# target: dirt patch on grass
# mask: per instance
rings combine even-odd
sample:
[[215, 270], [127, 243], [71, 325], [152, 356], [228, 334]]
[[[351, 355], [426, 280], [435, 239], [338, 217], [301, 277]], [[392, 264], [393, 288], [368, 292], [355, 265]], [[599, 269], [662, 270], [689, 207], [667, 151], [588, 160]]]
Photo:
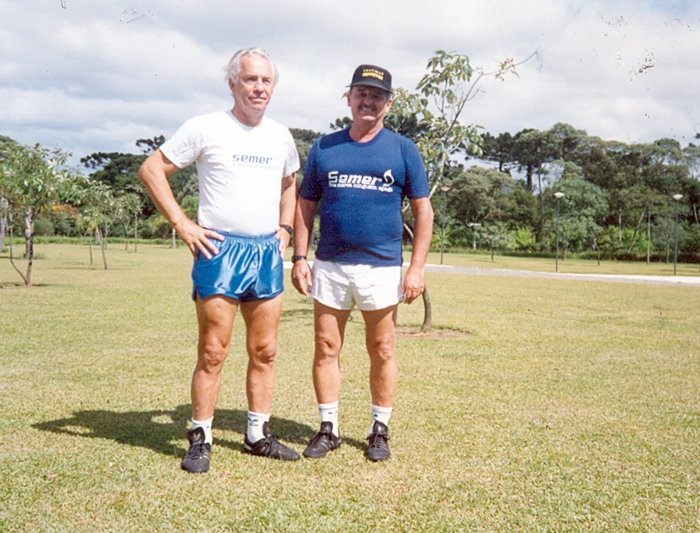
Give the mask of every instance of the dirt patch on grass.
[[396, 331], [396, 337], [402, 339], [463, 339], [472, 336], [469, 332], [454, 329], [444, 328], [433, 328], [427, 332], [421, 332], [420, 328], [404, 326], [397, 326]]

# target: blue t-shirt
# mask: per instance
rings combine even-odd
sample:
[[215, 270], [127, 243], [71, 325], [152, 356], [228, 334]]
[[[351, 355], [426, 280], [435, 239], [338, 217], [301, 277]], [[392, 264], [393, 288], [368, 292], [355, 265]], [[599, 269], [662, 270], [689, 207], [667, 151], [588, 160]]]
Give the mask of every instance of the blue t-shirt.
[[403, 198], [415, 199], [430, 196], [425, 168], [418, 149], [412, 141], [387, 129], [382, 129], [371, 141], [364, 143], [353, 142], [347, 129], [317, 139], [309, 153], [299, 196], [309, 201], [320, 202], [320, 237], [316, 253], [318, 259], [348, 264], [365, 264], [379, 266], [399, 266], [403, 263], [401, 242], [403, 233], [401, 206]]

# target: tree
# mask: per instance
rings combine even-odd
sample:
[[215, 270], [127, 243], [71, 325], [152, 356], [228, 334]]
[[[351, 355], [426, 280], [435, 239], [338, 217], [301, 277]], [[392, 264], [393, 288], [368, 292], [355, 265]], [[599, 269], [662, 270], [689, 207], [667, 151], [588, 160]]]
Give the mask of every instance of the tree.
[[129, 232], [133, 222], [134, 248], [134, 252], [137, 252], [138, 226], [138, 220], [140, 216], [142, 208], [142, 201], [139, 195], [132, 193], [126, 193], [116, 198], [114, 216], [114, 222], [121, 224], [124, 230], [125, 240], [125, 250], [128, 250]]
[[157, 150], [166, 140], [164, 136], [160, 135], [161, 136], [155, 136], [150, 139], [138, 139], [135, 144], [140, 148], [145, 155], [148, 155]]
[[602, 230], [601, 224], [608, 211], [608, 198], [605, 191], [582, 178], [580, 168], [575, 164], [568, 162], [558, 162], [557, 166], [561, 166], [561, 176], [555, 184], [546, 191], [544, 195], [551, 213], [544, 225], [544, 230], [552, 239], [555, 234], [556, 215], [554, 215], [556, 202], [553, 195], [555, 191], [563, 192], [565, 196], [561, 197], [559, 235], [565, 258], [567, 250], [571, 247], [580, 250], [584, 249], [586, 241], [590, 242], [591, 248], [595, 248], [598, 236]]
[[38, 145], [28, 146], [14, 143], [5, 146], [0, 163], [2, 178], [0, 182], [1, 196], [6, 200], [10, 217], [10, 225], [14, 227], [19, 217], [23, 219], [25, 242], [25, 257], [28, 261], [26, 272], [22, 273], [15, 263], [12, 254], [12, 243], [10, 242], [11, 255], [10, 259], [13, 266], [23, 279], [25, 286], [31, 286], [31, 278], [34, 256], [34, 222], [40, 212], [49, 208], [55, 203], [68, 198], [73, 189], [71, 183], [78, 179], [77, 175], [64, 166], [69, 155], [59, 149], [49, 150]]
[[450, 213], [453, 218], [462, 221], [466, 224], [503, 221], [507, 221], [510, 208], [509, 193], [516, 187], [515, 180], [508, 174], [492, 169], [487, 169], [479, 167], [472, 167], [458, 174], [451, 181], [451, 189], [448, 195], [448, 201]]
[[300, 167], [302, 175], [304, 171], [308, 154], [312, 146], [316, 139], [322, 136], [322, 134], [311, 130], [303, 129], [290, 128], [290, 132], [294, 140], [300, 160]]
[[107, 239], [103, 231], [107, 224], [112, 221], [117, 209], [117, 201], [112, 192], [112, 189], [105, 184], [94, 180], [89, 180], [86, 184], [80, 199], [82, 206], [79, 218], [79, 225], [90, 237], [89, 243], [90, 255], [90, 261], [92, 265], [92, 235], [96, 234], [99, 239], [103, 261], [104, 269], [108, 270], [108, 266], [106, 254]]
[[499, 134], [496, 138], [486, 131], [481, 137], [481, 142], [483, 158], [489, 161], [493, 161], [498, 163], [498, 170], [501, 172], [509, 172], [516, 165], [515, 160], [514, 148], [515, 140], [511, 134], [507, 132]]
[[512, 249], [515, 245], [515, 241], [513, 237], [509, 232], [504, 222], [495, 222], [484, 226], [484, 230], [482, 233], [483, 238], [485, 239], [489, 246], [492, 263], [494, 260], [495, 250]]
[[[4, 180], [3, 173], [0, 171], [0, 251], [4, 250], [4, 242], [8, 219], [9, 211], [9, 202], [4, 191], [2, 184]], [[15, 141], [8, 137], [0, 135], [0, 165], [3, 158], [3, 153], [8, 149], [15, 144]]]
[[524, 170], [526, 174], [527, 189], [531, 191], [534, 191], [534, 175], [536, 174], [538, 178], [538, 187], [537, 191], [541, 197], [543, 190], [543, 183], [542, 178], [547, 172], [545, 165], [557, 159], [558, 151], [558, 143], [554, 135], [547, 131], [543, 132], [535, 129], [525, 129], [515, 135], [513, 151], [520, 170]]
[[[461, 121], [462, 114], [468, 101], [476, 97], [478, 84], [487, 75], [502, 80], [509, 73], [517, 75], [516, 67], [520, 64], [510, 59], [501, 62], [495, 71], [487, 72], [481, 68], [473, 68], [467, 55], [439, 50], [428, 61], [425, 74], [416, 86], [417, 94], [397, 90], [392, 107], [385, 120], [385, 125], [411, 137], [416, 143], [426, 165], [431, 197], [438, 188], [443, 185], [446, 170], [452, 157], [460, 150], [472, 155], [481, 155], [481, 138], [478, 134], [476, 125], [464, 125]], [[432, 321], [429, 295], [426, 287], [423, 294], [425, 310], [422, 331], [427, 331]], [[407, 231], [412, 234], [410, 228], [406, 225]], [[526, 61], [537, 54], [532, 54]]]

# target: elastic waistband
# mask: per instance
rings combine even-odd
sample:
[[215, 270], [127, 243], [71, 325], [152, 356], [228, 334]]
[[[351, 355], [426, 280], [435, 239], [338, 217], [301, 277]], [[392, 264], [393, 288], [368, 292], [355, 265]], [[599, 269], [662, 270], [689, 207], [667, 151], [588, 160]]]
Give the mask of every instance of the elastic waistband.
[[263, 235], [243, 235], [226, 232], [214, 229], [211, 230], [218, 233], [228, 239], [232, 239], [244, 241], [257, 242], [266, 242], [271, 240], [275, 238], [276, 233], [272, 233]]

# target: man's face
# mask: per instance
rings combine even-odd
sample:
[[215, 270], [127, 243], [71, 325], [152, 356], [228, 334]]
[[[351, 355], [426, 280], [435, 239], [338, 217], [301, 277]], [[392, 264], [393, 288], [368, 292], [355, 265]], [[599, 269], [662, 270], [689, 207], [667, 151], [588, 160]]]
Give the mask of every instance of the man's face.
[[362, 122], [375, 123], [382, 120], [390, 108], [392, 101], [389, 93], [379, 88], [369, 86], [357, 85], [352, 87], [348, 96], [348, 105], [351, 109], [353, 121], [358, 122]]
[[239, 75], [235, 84], [229, 81], [229, 85], [235, 98], [235, 106], [240, 108], [246, 114], [260, 115], [264, 112], [272, 96], [274, 81], [272, 68], [269, 62], [264, 58], [252, 55], [248, 55], [241, 58]]

